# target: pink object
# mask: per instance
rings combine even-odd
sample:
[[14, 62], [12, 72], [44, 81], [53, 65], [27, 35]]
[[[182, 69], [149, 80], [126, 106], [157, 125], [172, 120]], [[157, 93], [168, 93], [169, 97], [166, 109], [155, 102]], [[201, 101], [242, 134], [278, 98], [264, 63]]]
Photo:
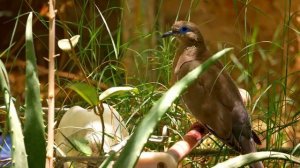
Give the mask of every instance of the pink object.
[[198, 143], [207, 133], [206, 129], [201, 125], [199, 123], [195, 123], [187, 134], [184, 135], [183, 140], [177, 142], [166, 152], [144, 152], [142, 153], [138, 162], [136, 166], [136, 168], [155, 168], [159, 167], [176, 168], [178, 164], [185, 156], [189, 154], [192, 150]]

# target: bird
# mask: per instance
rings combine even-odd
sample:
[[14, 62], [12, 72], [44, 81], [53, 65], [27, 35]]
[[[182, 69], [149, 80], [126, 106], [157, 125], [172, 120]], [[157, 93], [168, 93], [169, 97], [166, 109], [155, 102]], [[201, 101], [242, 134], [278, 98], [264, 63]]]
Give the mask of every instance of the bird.
[[[190, 85], [182, 96], [183, 103], [192, 114], [207, 130], [236, 151], [242, 154], [246, 154], [256, 152], [256, 144], [260, 145], [261, 142], [258, 136], [252, 129], [248, 113], [243, 103], [242, 98], [236, 85], [231, 77], [224, 69], [224, 67], [221, 62], [217, 61], [214, 65], [211, 66]], [[202, 35], [196, 24], [188, 21], [176, 21], [171, 28], [171, 30], [163, 34], [162, 39], [171, 36], [175, 36], [179, 44], [174, 57], [172, 67], [173, 78], [174, 82], [178, 81], [195, 68], [197, 67], [207, 60], [211, 55], [207, 48]], [[250, 167], [255, 168], [264, 168], [263, 164], [260, 162], [251, 163]]]

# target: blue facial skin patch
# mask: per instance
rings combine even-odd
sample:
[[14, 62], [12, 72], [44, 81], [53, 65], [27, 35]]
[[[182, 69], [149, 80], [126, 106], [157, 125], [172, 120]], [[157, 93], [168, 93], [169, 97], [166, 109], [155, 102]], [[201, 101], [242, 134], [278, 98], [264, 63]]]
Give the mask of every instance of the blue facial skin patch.
[[190, 31], [190, 29], [189, 28], [184, 26], [185, 27], [181, 27], [179, 31], [179, 33], [184, 34]]

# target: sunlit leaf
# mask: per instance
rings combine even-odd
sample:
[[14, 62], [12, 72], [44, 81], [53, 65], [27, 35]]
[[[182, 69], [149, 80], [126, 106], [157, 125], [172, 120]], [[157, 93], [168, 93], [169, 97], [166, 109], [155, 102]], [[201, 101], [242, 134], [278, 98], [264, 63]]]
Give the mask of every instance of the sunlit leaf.
[[82, 153], [87, 156], [91, 156], [92, 152], [92, 150], [89, 145], [89, 143], [86, 139], [82, 138], [81, 139], [75, 138], [74, 139], [70, 139], [71, 143], [76, 149], [78, 151]]
[[294, 162], [300, 164], [300, 159], [289, 154], [278, 152], [269, 151], [266, 151], [262, 152], [258, 152], [242, 155], [235, 157], [224, 162], [218, 164], [211, 168], [232, 168], [243, 167], [250, 164], [251, 163], [258, 161], [272, 159], [274, 159], [278, 160], [278, 159], [282, 160], [286, 160]]
[[101, 93], [99, 97], [100, 101], [102, 101], [109, 98], [113, 96], [119, 95], [120, 96], [130, 93], [138, 94], [137, 93], [139, 92], [137, 88], [130, 87], [124, 86], [126, 87], [113, 87], [106, 90], [102, 93]]
[[99, 101], [96, 88], [90, 85], [83, 83], [76, 83], [68, 86], [68, 87], [76, 92], [88, 103], [92, 106], [96, 106], [97, 105]]
[[[58, 41], [58, 46], [61, 50], [65, 51], [69, 51], [73, 48], [72, 47], [75, 47], [77, 44], [79, 40], [80, 36], [81, 35], [76, 35], [74, 36], [69, 39], [62, 39]], [[70, 45], [72, 44], [72, 46]], [[70, 43], [71, 41], [71, 44]]]

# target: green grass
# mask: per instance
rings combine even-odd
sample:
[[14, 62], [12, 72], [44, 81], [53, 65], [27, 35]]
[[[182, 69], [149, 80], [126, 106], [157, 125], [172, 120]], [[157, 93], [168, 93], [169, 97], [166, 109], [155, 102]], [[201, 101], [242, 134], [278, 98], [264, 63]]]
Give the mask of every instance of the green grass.
[[[56, 58], [57, 70], [75, 74], [81, 79], [77, 80], [57, 76], [56, 83], [60, 90], [57, 102], [58, 107], [66, 106], [81, 105], [85, 107], [89, 106], [87, 102], [75, 95], [66, 87], [71, 83], [84, 82], [97, 88], [97, 94], [102, 93], [105, 87], [123, 86], [127, 85], [139, 88], [139, 94], [113, 97], [106, 101], [117, 109], [125, 120], [128, 129], [132, 134], [137, 130], [137, 126], [153, 106], [171, 86], [170, 85], [172, 60], [176, 49], [175, 39], [159, 39], [160, 34], [171, 27], [171, 25], [160, 25], [161, 11], [157, 11], [154, 20], [154, 25], [145, 31], [145, 24], [136, 26], [136, 35], [127, 41], [123, 41], [124, 25], [124, 11], [128, 4], [124, 2], [120, 4], [110, 1], [104, 9], [98, 10], [92, 1], [85, 0], [80, 3], [78, 10], [74, 15], [79, 19], [75, 22], [62, 20], [57, 22], [57, 26], [60, 31], [64, 31], [64, 35], [56, 38], [68, 38], [79, 33], [81, 37], [78, 44], [73, 51], [68, 53], [56, 51], [62, 55]], [[227, 71], [233, 76], [238, 85], [248, 90], [252, 98], [252, 102], [248, 108], [253, 121], [253, 127], [257, 129], [257, 120], [264, 124], [264, 129], [258, 129], [258, 133], [266, 142], [265, 150], [279, 149], [287, 142], [291, 143], [291, 149], [298, 144], [290, 134], [297, 124], [300, 109], [297, 98], [294, 94], [298, 92], [300, 88], [297, 84], [297, 77], [300, 72], [290, 72], [289, 67], [296, 55], [291, 55], [288, 50], [293, 40], [291, 33], [299, 34], [293, 27], [291, 20], [296, 16], [290, 14], [290, 1], [286, 0], [283, 24], [275, 28], [272, 40], [265, 41], [258, 38], [264, 32], [258, 26], [248, 27], [248, 9], [255, 9], [262, 17], [268, 14], [252, 5], [251, 1], [244, 1], [234, 0], [234, 5], [232, 10], [236, 10], [236, 19], [243, 19], [243, 33], [241, 37], [242, 49], [236, 48], [234, 53], [222, 59]], [[146, 143], [144, 150], [163, 151], [164, 147], [178, 141], [185, 133], [191, 124], [191, 118], [184, 109], [178, 99], [173, 106], [163, 115], [161, 120], [156, 123], [153, 134], [160, 135], [162, 127], [167, 125], [170, 131], [170, 136], [165, 144]], [[200, 150], [211, 147], [221, 153], [208, 157], [195, 155], [191, 155], [184, 160], [184, 164], [197, 168], [201, 164], [212, 166], [229, 158], [224, 152], [230, 152], [221, 142], [208, 139], [203, 145], [195, 150]], [[129, 76], [123, 60], [129, 55], [134, 57], [130, 68], [135, 69], [136, 77]], [[188, 21], [201, 2], [195, 0], [190, 3], [190, 7], [185, 17]], [[264, 166], [290, 164], [290, 162], [275, 160], [270, 161], [266, 160]], [[182, 13], [182, 6], [183, 0], [178, 2], [178, 9], [174, 22]], [[35, 13], [41, 23], [47, 28], [47, 19], [42, 17]], [[140, 20], [148, 20], [144, 12], [136, 17]], [[112, 30], [109, 23], [114, 19], [116, 28]], [[231, 44], [218, 44], [220, 50]], [[157, 9], [162, 9], [162, 1], [158, 1]], [[22, 14], [15, 18], [16, 25], [20, 24], [19, 18]], [[12, 59], [17, 59], [22, 53], [20, 48], [17, 56]], [[47, 34], [34, 36], [37, 40]], [[155, 46], [148, 43], [155, 38]], [[58, 120], [63, 113], [57, 113]], [[14, 32], [10, 44], [13, 44]], [[239, 12], [239, 5], [244, 6]], [[115, 17], [114, 13], [118, 13], [118, 17]], [[37, 55], [38, 60], [43, 57]], [[11, 54], [9, 49], [6, 53]]]

